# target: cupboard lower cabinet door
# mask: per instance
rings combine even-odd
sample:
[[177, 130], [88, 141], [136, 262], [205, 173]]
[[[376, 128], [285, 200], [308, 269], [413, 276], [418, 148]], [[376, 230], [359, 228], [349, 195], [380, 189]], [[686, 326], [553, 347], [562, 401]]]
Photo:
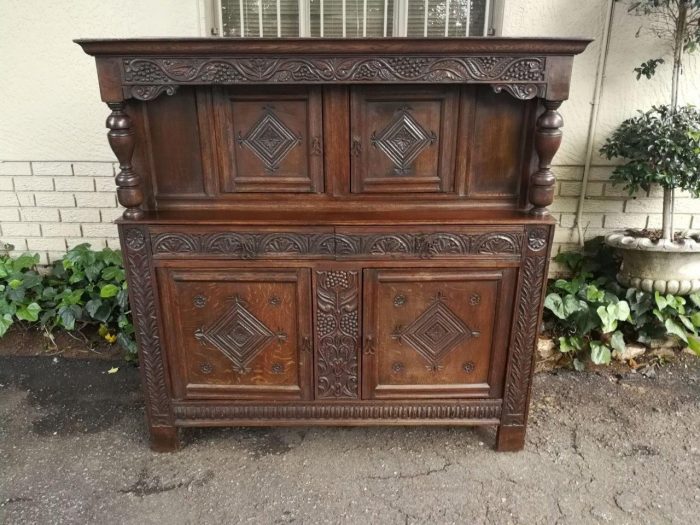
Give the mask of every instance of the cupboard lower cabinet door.
[[175, 397], [182, 399], [226, 398], [231, 399], [311, 399], [312, 355], [309, 270], [305, 269], [282, 270], [230, 269], [193, 270], [187, 269], [160, 269], [159, 280], [164, 290], [162, 307], [170, 330], [166, 333], [170, 374]]
[[363, 398], [370, 399], [501, 397], [511, 320], [512, 296], [516, 272], [512, 269], [480, 270], [469, 271], [407, 268], [399, 270], [370, 269], [365, 271], [364, 290]]

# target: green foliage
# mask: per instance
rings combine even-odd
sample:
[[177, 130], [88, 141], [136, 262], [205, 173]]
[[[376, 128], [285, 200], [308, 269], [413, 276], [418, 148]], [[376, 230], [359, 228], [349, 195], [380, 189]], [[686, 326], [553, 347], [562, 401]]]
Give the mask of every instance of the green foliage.
[[120, 252], [106, 248], [99, 251], [91, 250], [88, 244], [82, 244], [68, 251], [63, 259], [56, 261], [46, 271], [38, 272], [39, 255], [35, 254], [26, 254], [13, 258], [6, 254], [0, 256], [0, 338], [15, 323], [38, 323], [40, 327], [50, 332], [56, 329], [80, 330], [90, 325], [99, 325], [99, 334], [110, 343], [117, 342], [125, 349], [128, 359], [136, 359], [136, 346], [130, 314], [124, 268]]
[[575, 368], [582, 369], [584, 361], [589, 358], [594, 364], [609, 364], [613, 356], [622, 354], [627, 344], [634, 341], [642, 343], [672, 335], [683, 341], [700, 356], [700, 294], [695, 294], [686, 299], [680, 296], [653, 294], [634, 289], [623, 289], [614, 278], [619, 265], [612, 250], [603, 244], [601, 238], [587, 242], [584, 253], [564, 252], [555, 257], [556, 261], [566, 266], [572, 275], [570, 279], [560, 279], [550, 282], [548, 293], [545, 299], [544, 327], [557, 341], [560, 352], [570, 357]]
[[657, 59], [651, 59], [646, 62], [642, 63], [639, 67], [635, 68], [636, 76], [637, 80], [640, 80], [643, 75], [646, 79], [651, 79], [656, 73], [658, 66], [665, 63], [665, 61], [662, 57]]
[[692, 105], [674, 109], [669, 106], [658, 106], [647, 112], [624, 121], [601, 148], [601, 153], [608, 159], [618, 158], [627, 159], [626, 163], [615, 168], [611, 177], [614, 184], [622, 184], [631, 194], [641, 189], [648, 191], [653, 184], [658, 184], [667, 189], [681, 189], [689, 192], [696, 197], [700, 197], [700, 113]]

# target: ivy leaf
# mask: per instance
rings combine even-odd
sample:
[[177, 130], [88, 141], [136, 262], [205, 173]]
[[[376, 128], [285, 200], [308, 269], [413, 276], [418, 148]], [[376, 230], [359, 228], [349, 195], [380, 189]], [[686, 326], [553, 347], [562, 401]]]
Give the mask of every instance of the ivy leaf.
[[626, 344], [622, 332], [616, 330], [612, 335], [610, 343], [614, 351], [619, 355], [623, 354], [626, 348]]
[[95, 317], [95, 314], [102, 304], [102, 300], [100, 299], [90, 299], [85, 305], [85, 310], [87, 311], [90, 316]]
[[700, 293], [694, 293], [689, 295], [690, 300], [698, 307], [700, 307]]
[[597, 341], [591, 341], [591, 359], [595, 364], [600, 365], [606, 365], [610, 363], [612, 357], [611, 350], [604, 344]]
[[125, 278], [124, 270], [116, 266], [108, 266], [103, 269], [101, 276], [103, 280], [109, 281], [113, 281], [122, 282]]
[[25, 253], [18, 257], [13, 261], [12, 265], [14, 272], [20, 272], [27, 269], [33, 268], [39, 261], [39, 254], [33, 254]]
[[583, 345], [583, 341], [581, 337], [577, 336], [570, 337], [559, 337], [559, 348], [562, 353], [576, 352], [581, 350]]
[[13, 323], [14, 322], [11, 315], [8, 312], [0, 317], [0, 337], [4, 336], [4, 335]]
[[116, 285], [112, 284], [105, 284], [100, 290], [100, 297], [104, 298], [108, 298], [113, 297], [119, 292], [119, 288]]
[[16, 317], [21, 320], [33, 322], [38, 320], [41, 307], [35, 302], [33, 302], [28, 305], [20, 308], [16, 311]]
[[686, 333], [681, 326], [672, 319], [668, 318], [664, 324], [668, 333], [678, 336], [682, 340], [688, 344], [688, 338]]
[[576, 357], [573, 361], [573, 365], [575, 370], [580, 372], [585, 370], [585, 365], [582, 361], [577, 358]]
[[695, 327], [699, 327], [700, 329], [700, 312], [695, 312], [690, 316], [690, 320]]
[[694, 336], [690, 336], [688, 339], [688, 345], [691, 350], [697, 355], [700, 356], [700, 338]]
[[64, 306], [59, 309], [59, 316], [61, 324], [68, 330], [73, 330], [75, 326], [76, 317], [74, 311], [68, 306]]

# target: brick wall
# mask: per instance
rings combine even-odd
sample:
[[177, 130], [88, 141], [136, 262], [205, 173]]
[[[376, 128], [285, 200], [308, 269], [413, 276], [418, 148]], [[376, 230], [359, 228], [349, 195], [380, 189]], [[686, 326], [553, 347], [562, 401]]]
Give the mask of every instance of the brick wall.
[[108, 247], [119, 248], [116, 226], [112, 222], [122, 213], [117, 205], [114, 181], [115, 165], [110, 162], [0, 162], [0, 242], [14, 245], [16, 252], [30, 251], [39, 253], [43, 264], [63, 256], [67, 249], [80, 243], [89, 243], [96, 248]]
[[[29, 251], [40, 253], [43, 263], [62, 256], [69, 247], [86, 242], [97, 248], [107, 246], [118, 249], [116, 228], [111, 222], [122, 213], [117, 204], [113, 177], [116, 166], [110, 162], [0, 162], [0, 241], [14, 245], [16, 252]], [[661, 227], [661, 191], [654, 191], [629, 197], [621, 188], [613, 187], [608, 178], [611, 167], [594, 167], [591, 174], [584, 208], [583, 223], [586, 239], [621, 227]], [[558, 178], [555, 202], [550, 210], [560, 223], [555, 236], [555, 252], [578, 248], [578, 234], [574, 226], [583, 170], [581, 166], [559, 166], [554, 169]], [[676, 203], [676, 228], [700, 228], [700, 201], [680, 193]], [[553, 264], [552, 274], [560, 273], [560, 268]]]

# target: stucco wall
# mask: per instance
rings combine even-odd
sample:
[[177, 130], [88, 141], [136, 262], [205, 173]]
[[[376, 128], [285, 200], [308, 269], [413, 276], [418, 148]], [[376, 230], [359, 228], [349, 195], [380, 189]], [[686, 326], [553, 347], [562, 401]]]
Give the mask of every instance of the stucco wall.
[[[68, 246], [86, 240], [97, 246], [114, 243], [116, 231], [109, 223], [118, 213], [111, 180], [113, 156], [106, 142], [104, 123], [108, 109], [99, 101], [94, 62], [70, 41], [77, 37], [196, 36], [200, 34], [201, 1], [197, 0], [70, 0], [48, 2], [39, 0], [3, 0], [0, 4], [0, 63], [3, 73], [0, 98], [0, 240], [14, 244], [18, 250], [30, 249], [41, 252], [44, 258], [57, 256]], [[572, 247], [578, 240], [573, 225], [580, 186], [600, 42], [604, 24], [606, 0], [505, 0], [502, 28], [504, 36], [587, 36], [597, 39], [575, 62], [571, 98], [561, 109], [566, 121], [564, 143], [555, 161], [558, 178], [557, 199], [552, 210], [561, 223], [557, 233], [558, 249]], [[665, 65], [655, 80], [636, 82], [632, 69], [644, 60], [663, 54], [663, 43], [647, 32], [637, 39], [634, 34], [645, 20], [627, 15], [622, 4], [617, 11], [596, 136], [596, 151], [613, 128], [637, 109], [668, 101], [671, 68]], [[596, 154], [583, 218], [587, 237], [621, 226], [656, 226], [660, 221], [659, 192], [629, 199], [622, 191], [606, 182], [611, 167]], [[697, 58], [690, 57], [682, 82], [682, 101], [700, 105], [700, 71]], [[700, 228], [700, 202], [680, 196], [678, 226]]]

